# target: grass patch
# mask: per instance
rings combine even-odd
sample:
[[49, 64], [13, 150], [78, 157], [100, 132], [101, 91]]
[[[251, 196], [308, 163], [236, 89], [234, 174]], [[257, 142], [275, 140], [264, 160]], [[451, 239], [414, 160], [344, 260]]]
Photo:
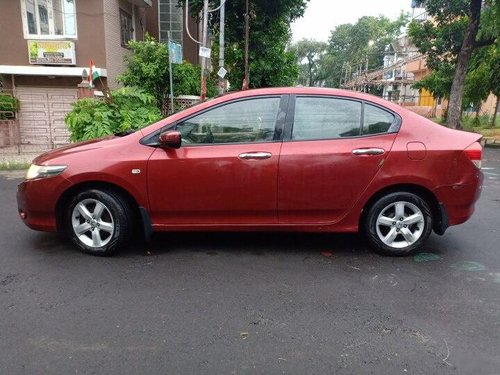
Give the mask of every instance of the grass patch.
[[[486, 138], [492, 138], [496, 140], [500, 140], [500, 114], [496, 120], [496, 126], [493, 128], [490, 126], [492, 118], [488, 116], [479, 116], [479, 122], [474, 122], [471, 117], [464, 116], [461, 121], [463, 126], [464, 126], [464, 130], [477, 133], [482, 135]], [[446, 125], [444, 120], [441, 118], [431, 118], [429, 119], [441, 125]]]
[[7, 171], [26, 170], [30, 167], [30, 163], [15, 163], [3, 162], [5, 163], [0, 163], [0, 170]]

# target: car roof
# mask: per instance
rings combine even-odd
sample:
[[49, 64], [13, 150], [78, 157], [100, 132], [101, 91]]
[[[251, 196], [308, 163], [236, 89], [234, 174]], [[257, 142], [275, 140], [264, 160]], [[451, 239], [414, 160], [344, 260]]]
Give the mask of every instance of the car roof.
[[383, 106], [397, 112], [401, 111], [401, 106], [376, 96], [370, 94], [354, 91], [332, 88], [296, 86], [298, 87], [277, 87], [253, 89], [228, 93], [214, 99], [218, 101], [224, 102], [228, 100], [265, 95], [282, 95], [286, 94], [297, 95], [323, 95], [343, 97], [369, 101]]

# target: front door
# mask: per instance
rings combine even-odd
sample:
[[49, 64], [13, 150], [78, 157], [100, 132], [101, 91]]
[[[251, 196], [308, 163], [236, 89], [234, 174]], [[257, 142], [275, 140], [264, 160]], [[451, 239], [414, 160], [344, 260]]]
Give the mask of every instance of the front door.
[[151, 157], [148, 164], [148, 187], [151, 217], [154, 225], [213, 225], [270, 224], [277, 223], [277, 176], [279, 155], [281, 147], [281, 133], [276, 131], [277, 120], [283, 116], [280, 96], [240, 100], [217, 106], [179, 122], [175, 128], [182, 133], [182, 147], [176, 150], [158, 148]]

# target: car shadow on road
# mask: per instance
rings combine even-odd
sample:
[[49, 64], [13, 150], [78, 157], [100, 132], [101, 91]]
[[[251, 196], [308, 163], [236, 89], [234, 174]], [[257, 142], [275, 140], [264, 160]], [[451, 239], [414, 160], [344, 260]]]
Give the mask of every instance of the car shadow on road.
[[333, 254], [337, 255], [358, 256], [372, 254], [363, 237], [356, 234], [329, 234], [307, 233], [259, 232], [197, 232], [193, 233], [183, 232], [170, 232], [168, 233], [155, 233], [149, 241], [132, 245], [125, 249], [119, 254], [126, 256], [145, 254], [146, 255], [159, 255], [174, 252], [192, 252], [205, 253], [209, 255], [224, 254], [249, 254], [257, 256], [269, 254], [322, 253], [326, 256]]

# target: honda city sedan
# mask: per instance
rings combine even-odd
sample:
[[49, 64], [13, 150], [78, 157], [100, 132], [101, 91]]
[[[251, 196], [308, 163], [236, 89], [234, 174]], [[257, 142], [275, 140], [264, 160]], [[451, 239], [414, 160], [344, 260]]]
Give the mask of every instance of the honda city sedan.
[[406, 255], [421, 247], [432, 231], [442, 236], [449, 226], [464, 223], [472, 214], [482, 186], [480, 135], [446, 128], [397, 105], [367, 94], [333, 89], [305, 88], [269, 88], [233, 93], [196, 105], [133, 133], [73, 144], [45, 153], [35, 159], [17, 193], [19, 215], [27, 226], [35, 230], [63, 232], [83, 252], [98, 255], [109, 255], [126, 245], [131, 237], [141, 232], [147, 235], [155, 231], [266, 231], [363, 232], [376, 252], [388, 255]]

